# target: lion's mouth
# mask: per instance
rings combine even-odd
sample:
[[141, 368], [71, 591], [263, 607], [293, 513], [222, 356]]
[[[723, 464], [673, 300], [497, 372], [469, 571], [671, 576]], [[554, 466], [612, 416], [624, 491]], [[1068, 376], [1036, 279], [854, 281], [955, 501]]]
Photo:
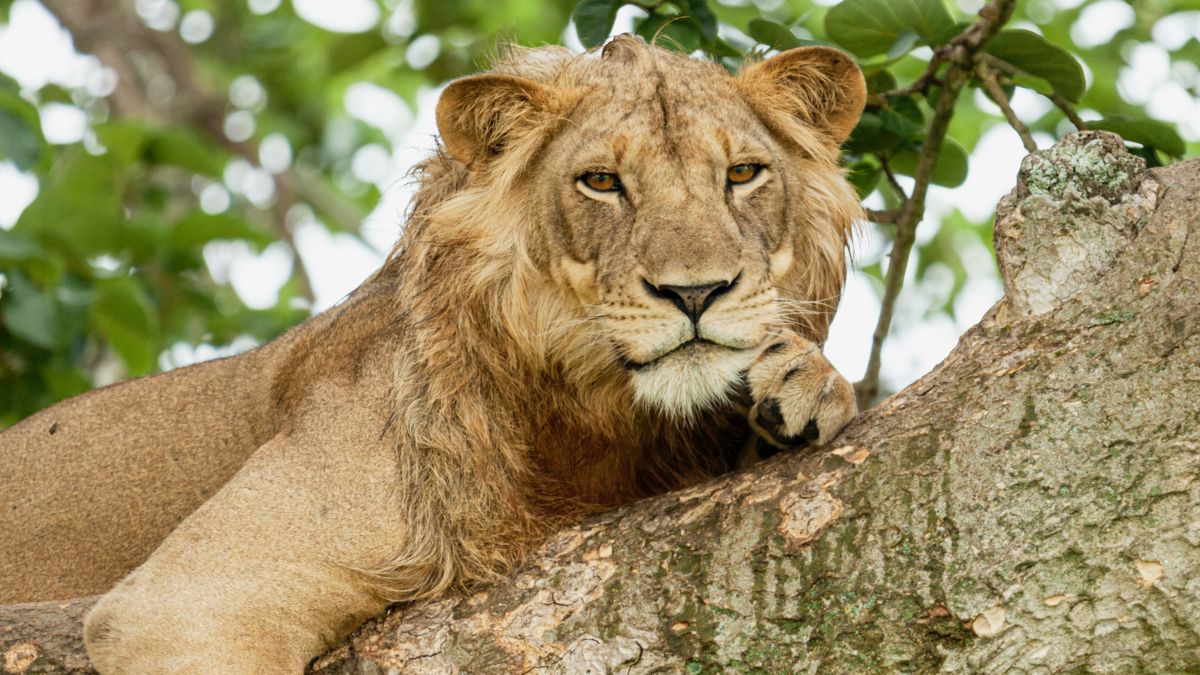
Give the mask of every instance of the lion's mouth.
[[714, 352], [738, 352], [747, 350], [727, 346], [701, 337], [693, 337], [692, 339], [682, 343], [652, 359], [644, 361], [637, 361], [629, 358], [623, 354], [617, 354], [621, 364], [626, 370], [637, 372], [652, 367], [670, 357], [682, 355], [693, 356], [710, 354]]

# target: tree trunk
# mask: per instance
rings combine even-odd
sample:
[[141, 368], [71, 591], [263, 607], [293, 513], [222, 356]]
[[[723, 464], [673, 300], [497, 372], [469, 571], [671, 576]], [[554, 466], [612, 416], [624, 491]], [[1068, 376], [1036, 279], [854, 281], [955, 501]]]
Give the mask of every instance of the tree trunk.
[[[856, 420], [826, 453], [781, 456], [747, 471], [609, 513], [557, 534], [506, 582], [475, 594], [393, 609], [313, 665], [317, 673], [568, 672], [924, 672], [1197, 671], [1200, 661], [1200, 160], [1146, 172], [1113, 135], [1085, 131], [1025, 160], [1017, 188], [999, 207], [995, 241], [1007, 295], [933, 372]], [[79, 655], [77, 638], [57, 636], [46, 614], [79, 615], [78, 606], [41, 605], [0, 615], [0, 650], [11, 673], [70, 668]], [[22, 650], [37, 657], [22, 670]]]

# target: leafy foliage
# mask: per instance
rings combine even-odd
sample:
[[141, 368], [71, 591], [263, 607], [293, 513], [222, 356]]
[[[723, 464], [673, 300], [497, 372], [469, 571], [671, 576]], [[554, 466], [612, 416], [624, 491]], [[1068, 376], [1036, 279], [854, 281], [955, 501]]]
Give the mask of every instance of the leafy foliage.
[[[362, 179], [353, 169], [357, 152], [370, 145], [395, 150], [399, 137], [346, 111], [346, 94], [357, 83], [370, 82], [416, 109], [418, 92], [479, 68], [500, 38], [532, 45], [578, 39], [587, 48], [603, 43], [620, 16], [633, 17], [629, 30], [668, 47], [702, 54], [735, 69], [747, 53], [831, 43], [855, 54], [868, 77], [871, 95], [867, 111], [842, 151], [850, 179], [873, 208], [887, 212], [905, 199], [896, 177], [915, 174], [946, 65], [935, 57], [976, 18], [938, 0], [845, 0], [832, 8], [795, 0], [761, 4], [715, 0], [583, 0], [571, 7], [552, 0], [378, 2], [378, 19], [365, 28], [339, 33], [306, 20], [290, 3], [170, 0], [152, 5], [174, 11], [176, 18], [133, 14], [133, 3], [124, 4], [131, 21], [97, 31], [76, 30], [76, 46], [86, 53], [105, 40], [133, 58], [117, 74], [142, 73], [137, 81], [119, 80], [117, 92], [87, 83], [54, 81], [23, 85], [0, 72], [0, 161], [37, 178], [38, 194], [9, 229], [0, 226], [0, 426], [96, 385], [157, 370], [174, 344], [228, 346], [240, 338], [267, 341], [309, 314], [309, 282], [291, 247], [288, 215], [300, 207], [332, 231], [356, 236], [387, 183]], [[985, 61], [1008, 94], [1074, 106], [1092, 127], [1120, 133], [1154, 164], [1196, 152], [1156, 110], [1122, 96], [1114, 81], [1136, 48], [1151, 41], [1154, 25], [1188, 3], [1133, 1], [1134, 20], [1102, 44], [1077, 45], [1071, 29], [1095, 0], [1058, 12], [1048, 0], [1020, 4], [1013, 22], [987, 44]], [[916, 285], [926, 314], [954, 314], [956, 296], [981, 270], [971, 252], [990, 245], [989, 228], [957, 212], [921, 226], [930, 232], [915, 249]], [[249, 251], [262, 251], [281, 238], [295, 264], [273, 307], [252, 310], [206, 259], [205, 248], [233, 242]], [[985, 131], [1005, 121], [981, 96], [961, 96], [931, 177], [934, 185], [959, 186], [970, 176], [973, 151]], [[292, 161], [272, 169], [273, 188], [264, 200], [237, 190], [232, 174], [261, 166], [265, 138], [285, 139]], [[50, 142], [42, 125], [52, 105], [75, 107], [89, 117], [81, 140]], [[1073, 129], [1059, 106], [1043, 104], [1026, 124], [1038, 138], [1056, 137]], [[212, 20], [212, 34], [184, 43], [178, 18], [197, 12]], [[1175, 64], [1194, 64], [1200, 56], [1200, 41], [1193, 37], [1168, 55]], [[0, 28], [33, 0], [0, 1]], [[882, 275], [881, 250], [857, 262], [868, 274]], [[69, 3], [47, 1], [70, 29]], [[886, 223], [876, 226], [878, 237], [889, 243], [895, 231]], [[214, 204], [200, 199], [206, 190], [224, 197]], [[1195, 96], [1200, 77], [1185, 83]]]

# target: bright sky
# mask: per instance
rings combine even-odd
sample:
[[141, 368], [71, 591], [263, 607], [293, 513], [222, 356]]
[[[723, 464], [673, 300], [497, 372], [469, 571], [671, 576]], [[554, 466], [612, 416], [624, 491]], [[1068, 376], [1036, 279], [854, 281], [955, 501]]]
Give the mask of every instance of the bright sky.
[[[402, 176], [433, 147], [435, 90], [421, 91], [415, 112], [396, 94], [365, 81], [349, 88], [344, 102], [348, 114], [380, 129], [394, 146], [370, 145], [356, 151], [351, 167], [357, 179], [377, 185], [384, 197], [361, 228], [368, 247], [347, 234], [330, 234], [305, 208], [292, 211], [297, 247], [312, 277], [317, 310], [325, 309], [346, 295], [376, 267], [397, 236], [411, 189]], [[929, 371], [952, 349], [961, 333], [976, 321], [1002, 294], [990, 252], [975, 240], [960, 243], [971, 277], [955, 303], [957, 320], [928, 311], [942, 304], [952, 282], [949, 270], [930, 270], [923, 285], [907, 284], [900, 298], [892, 332], [883, 350], [883, 380], [896, 389]], [[96, 96], [112, 91], [114, 76], [93, 58], [76, 54], [68, 35], [35, 0], [15, 0], [7, 27], [0, 29], [0, 69], [31, 91], [51, 82], [68, 87], [86, 86]], [[1200, 79], [1196, 66], [1181, 74], [1188, 64], [1170, 64], [1167, 52], [1200, 35], [1200, 12], [1180, 12], [1159, 20], [1152, 31], [1157, 44], [1140, 44], [1131, 55], [1131, 66], [1117, 74], [1120, 91], [1131, 101], [1150, 104], [1178, 124], [1188, 140], [1200, 140], [1200, 103], [1179, 82]], [[1024, 151], [1013, 131], [999, 123], [985, 133], [972, 154], [968, 181], [957, 189], [931, 188], [925, 226], [918, 230], [919, 241], [934, 234], [933, 221], [957, 208], [976, 221], [989, 217], [999, 197], [1011, 189]], [[284, 244], [274, 244], [258, 254], [242, 243], [213, 242], [204, 252], [211, 271], [218, 280], [228, 279], [250, 307], [271, 307], [290, 272], [290, 258]], [[870, 278], [857, 272], [850, 279], [826, 348], [829, 358], [852, 381], [864, 372], [879, 304]], [[231, 163], [222, 181], [196, 185], [202, 207], [215, 213], [229, 207], [231, 193], [268, 204], [273, 189], [269, 174], [288, 167], [292, 150], [281, 136], [263, 140], [259, 169], [244, 161]], [[332, 31], [359, 32], [373, 28], [380, 19], [380, 5], [373, 0], [292, 0], [299, 16]], [[182, 14], [174, 0], [138, 0], [137, 9], [147, 23], [166, 30], [176, 26], [186, 41], [202, 42], [212, 34], [213, 18], [201, 9]], [[1120, 0], [1104, 0], [1086, 8], [1071, 34], [1080, 45], [1104, 43], [1134, 20], [1132, 9]], [[10, 227], [37, 192], [37, 180], [0, 160], [0, 227]], [[42, 107], [42, 124], [51, 143], [74, 143], [88, 134], [84, 111], [71, 105], [51, 104]], [[241, 78], [232, 85], [229, 97], [239, 109], [228, 118], [225, 129], [230, 136], [251, 137], [254, 127], [253, 111], [265, 95], [254, 78]], [[167, 367], [219, 355], [213, 347], [177, 345], [161, 361]], [[436, 38], [427, 35], [412, 42], [406, 55], [413, 64], [433, 61], [440, 47]], [[410, 2], [400, 1], [387, 20], [390, 31], [410, 35], [414, 25]], [[1037, 117], [1048, 103], [1020, 88], [1012, 103], [1020, 117]], [[883, 245], [868, 228], [855, 245], [855, 259], [876, 259]], [[264, 14], [275, 10], [282, 0], [248, 0], [251, 10]], [[614, 32], [627, 31], [632, 12], [626, 7]], [[579, 48], [572, 29], [564, 33], [565, 44]], [[1061, 8], [1077, 6], [1083, 0], [1053, 0]], [[980, 3], [960, 0], [963, 11], [974, 12]], [[1050, 137], [1036, 138], [1040, 148], [1050, 145]]]

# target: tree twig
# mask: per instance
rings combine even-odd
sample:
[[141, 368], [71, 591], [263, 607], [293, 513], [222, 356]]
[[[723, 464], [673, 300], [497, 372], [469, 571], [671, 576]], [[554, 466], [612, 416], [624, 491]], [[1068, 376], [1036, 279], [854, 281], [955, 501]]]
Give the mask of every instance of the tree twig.
[[[1055, 91], [1049, 94], [1041, 93], [1060, 109], [1072, 124], [1079, 130], [1084, 130], [1088, 128], [1086, 122], [1079, 117], [1072, 103]], [[989, 67], [1009, 75], [1014, 75], [1018, 73], [1018, 69], [1007, 63], [988, 54], [984, 54], [982, 59]]]
[[900, 184], [894, 173], [891, 169], [889, 164], [886, 158], [880, 157], [881, 168], [889, 184], [895, 192], [897, 197], [903, 202], [909, 199], [908, 194]]
[[975, 71], [989, 97], [997, 104], [1011, 127], [1016, 131], [1027, 151], [1031, 153], [1036, 152], [1038, 148], [1028, 128], [1018, 117], [1013, 110], [1008, 99], [996, 78], [993, 70], [987, 65], [981, 62], [976, 66]]
[[867, 209], [865, 212], [869, 221], [882, 224], [895, 224], [898, 216], [898, 211], [890, 210], [877, 210]]
[[895, 303], [903, 283], [917, 226], [923, 218], [927, 191], [932, 179], [934, 168], [960, 93], [974, 70], [984, 46], [1010, 18], [1015, 8], [1016, 0], [994, 0], [979, 11], [979, 19], [951, 41], [941, 52], [950, 65], [942, 79], [940, 90], [917, 165], [912, 193], [901, 206], [896, 225], [896, 235], [890, 254], [879, 318], [873, 335], [872, 346], [865, 375], [855, 386], [860, 408], [867, 408], [878, 393], [881, 351], [892, 321]]
[[888, 99], [919, 93], [925, 94], [931, 85], [941, 83], [936, 76], [938, 70], [944, 62], [941, 52], [936, 51], [925, 71], [910, 85], [870, 95], [867, 102], [871, 105], [884, 105]]
[[1074, 108], [1073, 104], [1056, 92], [1047, 96], [1064, 114], [1077, 130], [1085, 130], [1088, 128], [1086, 122], [1080, 118]]

